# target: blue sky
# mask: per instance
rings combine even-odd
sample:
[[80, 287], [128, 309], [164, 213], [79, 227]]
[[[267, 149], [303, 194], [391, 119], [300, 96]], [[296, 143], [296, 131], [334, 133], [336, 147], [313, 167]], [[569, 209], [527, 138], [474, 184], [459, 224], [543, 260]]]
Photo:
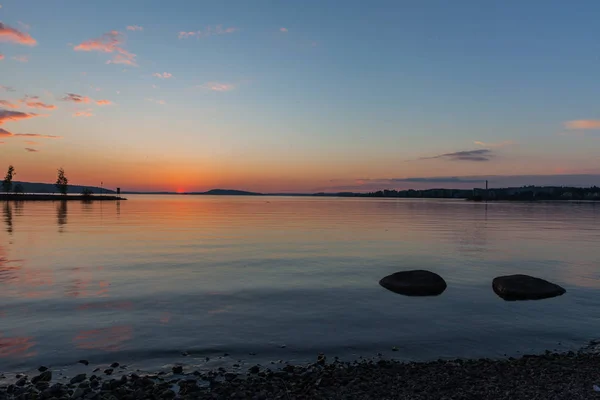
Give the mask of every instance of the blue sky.
[[[139, 189], [197, 190], [220, 186], [259, 190], [297, 191], [341, 185], [360, 189], [363, 181], [419, 177], [506, 175], [600, 174], [597, 151], [600, 128], [598, 47], [600, 3], [593, 1], [566, 2], [562, 1], [352, 1], [254, 2], [146, 1], [56, 1], [0, 0], [0, 22], [36, 40], [34, 47], [10, 35], [0, 35], [0, 85], [13, 87], [15, 92], [0, 91], [0, 98], [20, 107], [4, 110], [40, 114], [40, 110], [26, 109], [25, 94], [58, 107], [39, 116], [1, 123], [13, 136], [0, 136], [0, 158], [14, 164], [23, 180], [52, 180], [56, 167], [63, 166], [80, 184], [103, 180], [118, 186]], [[124, 53], [77, 48], [112, 31]], [[57, 136], [61, 139], [35, 139], [13, 135], [20, 132]], [[88, 103], [61, 100], [68, 92], [90, 99]], [[483, 150], [485, 157], [454, 157], [455, 153]], [[136, 65], [109, 63], [123, 53]], [[109, 100], [111, 105], [99, 106], [97, 100]]]

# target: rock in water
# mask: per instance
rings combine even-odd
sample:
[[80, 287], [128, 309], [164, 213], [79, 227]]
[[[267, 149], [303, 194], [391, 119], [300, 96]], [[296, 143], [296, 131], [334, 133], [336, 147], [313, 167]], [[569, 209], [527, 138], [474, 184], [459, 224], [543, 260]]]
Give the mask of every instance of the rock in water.
[[48, 370], [45, 370], [39, 375], [32, 378], [31, 382], [34, 384], [38, 383], [39, 382], [47, 382], [51, 381], [52, 377], [52, 372]]
[[412, 270], [408, 271], [401, 271], [385, 277], [379, 281], [380, 285], [393, 292], [409, 296], [434, 296], [439, 295], [445, 291], [447, 285], [442, 277], [432, 272], [424, 270]]
[[507, 301], [522, 300], [534, 300], [555, 297], [563, 294], [567, 291], [560, 286], [542, 279], [520, 274], [504, 276], [494, 278], [492, 285], [494, 291], [498, 296]]

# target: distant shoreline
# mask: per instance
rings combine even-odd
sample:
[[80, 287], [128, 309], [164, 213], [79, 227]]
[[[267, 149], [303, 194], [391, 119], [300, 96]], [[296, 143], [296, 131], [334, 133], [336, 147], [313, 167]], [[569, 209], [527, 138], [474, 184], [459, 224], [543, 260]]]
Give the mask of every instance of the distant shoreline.
[[76, 195], [43, 194], [42, 194], [0, 194], [0, 201], [82, 201], [86, 202], [101, 201], [110, 201], [127, 200], [126, 198], [110, 195], [94, 195], [90, 196]]

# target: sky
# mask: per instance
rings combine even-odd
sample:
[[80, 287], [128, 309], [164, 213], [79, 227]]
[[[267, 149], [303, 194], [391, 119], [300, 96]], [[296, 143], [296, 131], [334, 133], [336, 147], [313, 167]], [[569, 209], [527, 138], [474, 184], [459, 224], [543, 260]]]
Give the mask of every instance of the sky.
[[600, 1], [517, 0], [328, 1], [221, 1], [89, 0], [0, 0], [0, 170], [14, 164], [18, 181], [53, 182], [61, 166], [72, 183], [135, 190], [198, 191], [221, 188], [274, 192], [297, 192], [479, 186], [482, 179], [501, 185], [543, 184], [588, 185], [600, 183], [600, 23]]

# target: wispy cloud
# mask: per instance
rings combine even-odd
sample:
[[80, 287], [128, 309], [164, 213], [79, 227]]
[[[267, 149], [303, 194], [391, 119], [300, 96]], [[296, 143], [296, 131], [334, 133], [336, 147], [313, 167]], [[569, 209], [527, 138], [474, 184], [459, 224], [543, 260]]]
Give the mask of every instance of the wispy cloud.
[[142, 31], [145, 29], [141, 26], [135, 25], [130, 25], [125, 28], [129, 31]]
[[156, 104], [165, 105], [167, 104], [165, 100], [156, 99], [150, 98], [146, 98], [147, 101], [152, 102]]
[[0, 53], [0, 60], [4, 60], [5, 56], [4, 55]]
[[566, 129], [573, 130], [596, 130], [600, 129], [600, 120], [574, 120], [564, 123]]
[[123, 45], [125, 41], [124, 37], [120, 32], [113, 30], [103, 35], [99, 38], [87, 40], [74, 47], [74, 51], [96, 51], [106, 53], [114, 53], [113, 58], [106, 63], [120, 64], [124, 64], [132, 66], [137, 66], [136, 59], [135, 61], [136, 55], [123, 48]]
[[38, 145], [41, 143], [34, 141], [30, 140], [26, 140], [25, 143], [25, 144], [32, 145]]
[[26, 113], [17, 111], [13, 111], [0, 109], [0, 126], [6, 122], [12, 122], [27, 119], [34, 118], [40, 115], [33, 113]]
[[19, 108], [19, 105], [15, 103], [11, 103], [10, 101], [4, 100], [0, 100], [0, 106], [8, 108], [10, 108], [14, 109]]
[[27, 63], [29, 61], [29, 57], [26, 55], [17, 55], [19, 56], [15, 56], [11, 57], [12, 60], [23, 63]]
[[155, 77], [162, 79], [168, 79], [173, 77], [172, 73], [164, 72], [162, 74], [157, 72], [158, 73], [153, 73], [152, 76]]
[[20, 31], [5, 24], [0, 21], [0, 41], [9, 42], [24, 45], [31, 46], [35, 46], [37, 43], [37, 41], [27, 33]]
[[24, 133], [19, 134], [16, 134], [9, 131], [5, 129], [0, 128], [0, 137], [19, 137], [30, 138], [51, 139], [59, 139], [63, 137], [59, 136], [49, 135], [35, 134], [29, 133], [23, 134]]
[[453, 161], [469, 161], [482, 162], [489, 161], [493, 158], [493, 154], [492, 150], [488, 149], [481, 149], [477, 150], [472, 150], [455, 152], [451, 153], [447, 153], [429, 157], [421, 157], [420, 160], [437, 159], [443, 159]]
[[235, 89], [235, 85], [230, 83], [210, 82], [208, 82], [197, 86], [198, 88], [208, 90], [220, 92], [224, 92], [231, 91]]
[[288, 31], [288, 29], [284, 27], [282, 27], [278, 30], [283, 33], [287, 33]]
[[24, 149], [28, 152], [39, 152], [39, 150], [32, 148], [26, 148]]
[[18, 21], [18, 25], [22, 28], [21, 29], [25, 30], [29, 30], [31, 27], [30, 25], [25, 23], [21, 21]]
[[64, 101], [67, 101], [77, 103], [89, 103], [92, 101], [89, 97], [76, 94], [72, 93], [67, 93], [67, 95], [61, 99]]
[[14, 92], [16, 91], [13, 87], [0, 85], [0, 90], [3, 90], [9, 92]]
[[80, 111], [76, 111], [73, 115], [73, 117], [91, 117], [95, 115], [90, 111], [92, 110], [82, 110]]
[[203, 30], [193, 31], [181, 31], [178, 35], [179, 39], [184, 39], [196, 37], [197, 38], [204, 38], [217, 35], [231, 34], [239, 30], [238, 28], [234, 27], [223, 28], [223, 25], [218, 25], [214, 26], [206, 26]]
[[515, 143], [514, 141], [510, 140], [501, 142], [493, 143], [488, 143], [480, 141], [474, 141], [474, 144], [480, 146], [488, 148], [499, 148], [514, 145]]
[[30, 108], [45, 109], [52, 110], [58, 108], [54, 105], [48, 104], [38, 101], [28, 100], [27, 99], [23, 100], [23, 102], [26, 106]]
[[112, 105], [113, 103], [109, 100], [103, 99], [105, 100], [98, 100], [97, 99], [96, 104], [101, 106], [108, 105]]

